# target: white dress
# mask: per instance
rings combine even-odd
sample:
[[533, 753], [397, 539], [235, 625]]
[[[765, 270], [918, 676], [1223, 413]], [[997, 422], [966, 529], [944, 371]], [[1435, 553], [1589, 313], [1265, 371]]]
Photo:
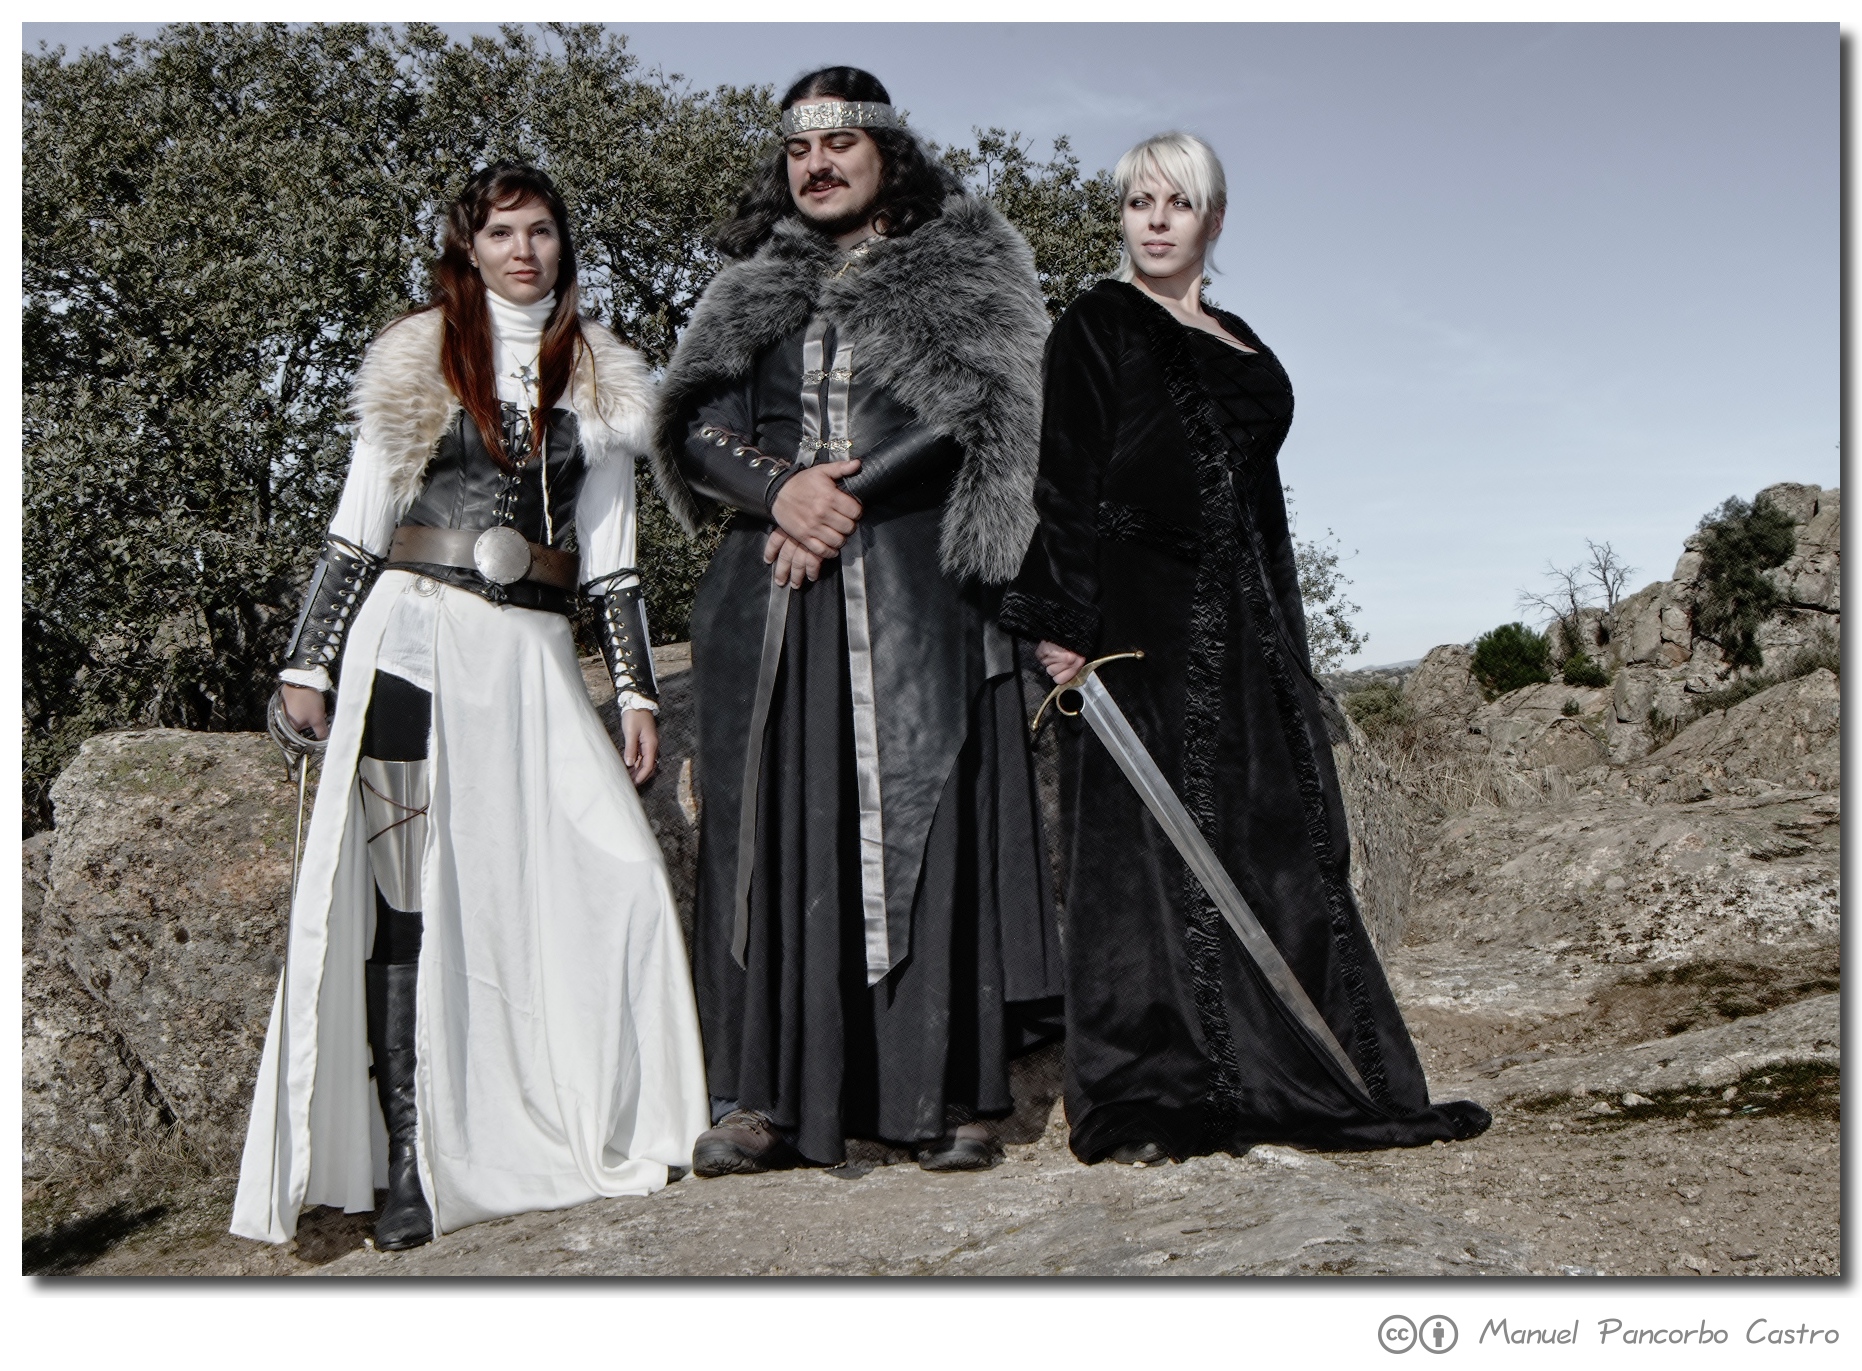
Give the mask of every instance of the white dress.
[[[432, 692], [431, 805], [424, 867], [416, 1029], [419, 1175], [439, 1233], [509, 1214], [661, 1189], [672, 1166], [685, 1167], [709, 1116], [697, 1021], [683, 939], [662, 856], [623, 764], [587, 697], [568, 620], [556, 613], [505, 606], [406, 571], [384, 570], [355, 616], [343, 651], [335, 712], [291, 918], [287, 961], [265, 1040], [231, 1226], [237, 1235], [283, 1243], [309, 1204], [369, 1212], [386, 1181], [387, 1137], [369, 1072], [363, 966], [373, 941], [374, 891], [355, 769], [374, 672], [385, 669]], [[583, 582], [634, 563], [633, 458], [645, 429], [644, 403], [601, 433], [593, 405], [571, 390], [590, 464], [575, 510]], [[382, 554], [410, 497], [363, 422], [332, 532]], [[516, 372], [533, 358], [550, 300], [525, 310], [491, 296], [502, 398], [526, 404]], [[616, 384], [605, 376], [603, 405], [613, 418]], [[321, 672], [286, 677], [314, 685]]]

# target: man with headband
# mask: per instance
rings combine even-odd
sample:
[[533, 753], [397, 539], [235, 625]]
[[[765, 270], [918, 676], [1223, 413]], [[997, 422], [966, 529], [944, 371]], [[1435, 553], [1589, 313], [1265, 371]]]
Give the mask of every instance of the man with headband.
[[782, 100], [782, 146], [757, 175], [717, 242], [731, 259], [702, 298], [663, 383], [653, 457], [661, 495], [690, 532], [725, 510], [728, 521], [693, 608], [701, 849], [692, 953], [714, 1117], [693, 1159], [701, 1176], [843, 1161], [849, 1136], [902, 1145], [933, 1171], [989, 1167], [999, 1155], [990, 1119], [1010, 1110], [1007, 1060], [1055, 1031], [1061, 980], [1015, 656], [993, 613], [1034, 529], [1041, 353], [1048, 324], [1028, 245], [993, 208], [963, 190], [901, 123], [883, 86], [867, 72], [836, 66], [802, 77]]

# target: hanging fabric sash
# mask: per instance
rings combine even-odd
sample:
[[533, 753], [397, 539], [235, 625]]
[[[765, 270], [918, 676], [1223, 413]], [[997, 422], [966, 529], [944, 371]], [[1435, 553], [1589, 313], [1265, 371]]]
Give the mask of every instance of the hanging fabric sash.
[[[868, 985], [878, 983], [891, 968], [886, 902], [876, 694], [862, 529], [857, 527], [839, 552], [846, 618], [859, 817], [864, 944]], [[761, 776], [769, 716], [782, 654], [792, 591], [786, 583], [772, 582], [747, 741], [738, 830], [732, 954], [739, 967], [747, 966], [750, 891], [754, 874]], [[802, 426], [797, 462], [809, 467], [825, 452], [829, 461], [851, 457], [850, 394], [854, 348], [836, 338], [831, 360], [826, 355], [827, 321], [817, 317], [810, 325], [803, 341]]]

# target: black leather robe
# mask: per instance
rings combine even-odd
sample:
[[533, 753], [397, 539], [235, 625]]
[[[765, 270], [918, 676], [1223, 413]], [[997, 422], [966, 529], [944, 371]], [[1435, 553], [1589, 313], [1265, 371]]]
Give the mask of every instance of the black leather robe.
[[[856, 455], [867, 465], [847, 485], [860, 499], [858, 596], [847, 594], [851, 547], [826, 563], [820, 580], [788, 595], [780, 663], [772, 681], [761, 668], [771, 602], [767, 501], [781, 471], [803, 458], [805, 390], [822, 414], [835, 410], [827, 375], [803, 379], [807, 327], [762, 351], [749, 373], [711, 389], [686, 417], [682, 473], [699, 494], [738, 507], [700, 587], [692, 616], [702, 818], [693, 966], [713, 1095], [770, 1114], [815, 1162], [839, 1161], [845, 1135], [923, 1142], [946, 1131], [947, 1107], [990, 1115], [1009, 1109], [1006, 1063], [1057, 1019], [1060, 966], [1012, 642], [992, 620], [999, 590], [950, 576], [940, 565], [940, 521], [964, 451], [854, 365], [844, 384], [844, 422], [818, 460]], [[883, 975], [870, 968], [875, 933], [863, 908], [863, 797], [854, 691], [863, 663], [870, 673], [885, 895]], [[812, 325], [827, 360], [837, 355], [835, 330]], [[747, 760], [758, 752], [757, 793], [746, 798]]]
[[1156, 1141], [1177, 1156], [1273, 1139], [1342, 1148], [1402, 1145], [1475, 1135], [1487, 1125], [1486, 1111], [1465, 1102], [1431, 1108], [1420, 1064], [1348, 888], [1348, 831], [1317, 683], [1311, 673], [1295, 562], [1276, 458], [1292, 417], [1292, 392], [1278, 361], [1238, 317], [1214, 310], [1228, 332], [1258, 351], [1254, 357], [1179, 323], [1130, 284], [1103, 282], [1084, 295], [1059, 322], [1049, 344], [1038, 504], [1042, 527], [1001, 612], [1005, 627], [1094, 656], [1139, 649], [1145, 658], [1107, 665], [1101, 676], [1358, 1069], [1369, 1094], [1340, 1079], [1298, 1032], [1100, 741], [1074, 719], [1062, 723], [1063, 809], [1066, 825], [1068, 1108], [1074, 1152], [1091, 1162], [1125, 1142]]

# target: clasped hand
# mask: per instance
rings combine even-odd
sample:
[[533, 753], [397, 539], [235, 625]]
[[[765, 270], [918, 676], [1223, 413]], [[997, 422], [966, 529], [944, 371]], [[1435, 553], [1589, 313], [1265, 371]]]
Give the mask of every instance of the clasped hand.
[[807, 581], [817, 580], [824, 560], [838, 555], [864, 511], [860, 501], [842, 490], [835, 482], [861, 469], [859, 459], [816, 464], [787, 479], [774, 500], [771, 512], [777, 524], [767, 539], [763, 560], [773, 566], [772, 577], [777, 583], [799, 588]]

